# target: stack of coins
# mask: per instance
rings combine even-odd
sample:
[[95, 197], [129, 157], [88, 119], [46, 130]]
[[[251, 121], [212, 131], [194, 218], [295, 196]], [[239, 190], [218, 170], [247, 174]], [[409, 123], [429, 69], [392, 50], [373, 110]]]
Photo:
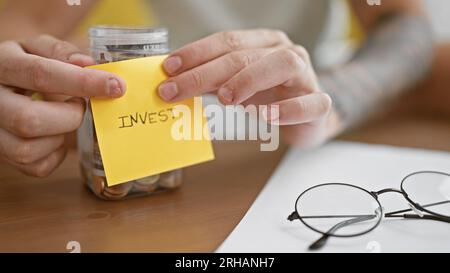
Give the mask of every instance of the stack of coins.
[[143, 192], [150, 193], [155, 192], [158, 188], [158, 181], [160, 177], [159, 175], [154, 175], [156, 176], [152, 176], [136, 180], [133, 184], [133, 190], [135, 190], [139, 192]]
[[[85, 119], [80, 129], [87, 135], [92, 136], [93, 140], [88, 143], [79, 142], [80, 147], [92, 147], [89, 151], [93, 156], [82, 156], [82, 161], [89, 161], [80, 164], [83, 177], [91, 190], [99, 197], [106, 200], [121, 200], [130, 196], [147, 195], [163, 189], [172, 189], [181, 185], [181, 170], [174, 171], [143, 178], [113, 186], [108, 186], [106, 177], [95, 131], [95, 127], [91, 118], [92, 114], [89, 106], [86, 113], [89, 118]], [[90, 30], [91, 46], [92, 55], [98, 64], [120, 61], [150, 56], [167, 54], [169, 52], [168, 39], [168, 30], [161, 28], [156, 29], [148, 28], [126, 28], [104, 27], [95, 27]]]
[[176, 188], [180, 186], [182, 182], [182, 174], [181, 170], [175, 170], [175, 171], [164, 173], [160, 175], [159, 186], [166, 189], [172, 189]]
[[93, 176], [92, 179], [91, 184], [90, 182], [91, 187], [90, 187], [91, 189], [97, 196], [102, 197], [104, 191], [106, 186], [106, 178], [101, 176]]
[[109, 200], [120, 200], [127, 196], [133, 186], [133, 182], [127, 182], [129, 183], [125, 183], [109, 187], [105, 187], [104, 192], [103, 190], [102, 196]]

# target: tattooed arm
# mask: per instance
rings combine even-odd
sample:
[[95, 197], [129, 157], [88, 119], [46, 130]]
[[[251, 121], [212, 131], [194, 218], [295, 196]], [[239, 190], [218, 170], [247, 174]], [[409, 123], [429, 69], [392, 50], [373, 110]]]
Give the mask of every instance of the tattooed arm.
[[349, 63], [323, 73], [319, 77], [322, 87], [333, 99], [335, 108], [341, 122], [341, 130], [354, 126], [386, 106], [393, 99], [416, 84], [427, 75], [429, 70], [433, 51], [433, 40], [431, 28], [421, 7], [421, 0], [412, 0], [382, 1], [380, 6], [368, 6], [366, 1], [352, 0], [352, 5], [364, 29], [368, 34], [365, 42]]

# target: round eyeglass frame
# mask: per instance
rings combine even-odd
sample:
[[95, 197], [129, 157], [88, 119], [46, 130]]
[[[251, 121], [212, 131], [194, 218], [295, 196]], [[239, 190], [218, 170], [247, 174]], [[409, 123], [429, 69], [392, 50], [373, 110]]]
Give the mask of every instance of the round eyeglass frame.
[[410, 174], [403, 178], [400, 185], [400, 189], [407, 201], [418, 209], [423, 212], [429, 213], [429, 214], [450, 219], [449, 215], [444, 215], [434, 212], [430, 211], [424, 207], [410, 199], [408, 194], [407, 193], [404, 188], [404, 184], [408, 178], [415, 175], [422, 174], [435, 174], [439, 175], [448, 176], [450, 179], [450, 174], [448, 173], [441, 172], [437, 171], [418, 171], [420, 172], [415, 172]]
[[[304, 225], [310, 229], [323, 235], [328, 236], [342, 238], [346, 238], [355, 237], [367, 234], [377, 228], [380, 224], [384, 217], [384, 210], [381, 204], [378, 199], [378, 192], [371, 192], [359, 186], [345, 183], [323, 183], [309, 188], [302, 192], [297, 198], [295, 202], [295, 211], [297, 214], [299, 219]], [[319, 187], [323, 187], [324, 186], [345, 186], [354, 188], [362, 191], [368, 194], [376, 201], [381, 212], [381, 217], [379, 217], [376, 224], [368, 230], [361, 232], [349, 235], [342, 235], [329, 233], [321, 231], [317, 229], [306, 223], [298, 211], [297, 206], [298, 208], [299, 201], [303, 195], [312, 190]], [[417, 209], [421, 211], [429, 213], [429, 214], [450, 219], [449, 216], [439, 214], [428, 210], [423, 207], [419, 204], [411, 200], [408, 195], [404, 189], [404, 184], [406, 180], [412, 176], [420, 174], [435, 174], [442, 175], [450, 177], [450, 174], [442, 172], [436, 171], [419, 171], [410, 174], [404, 177], [401, 182], [399, 194], [400, 193], [404, 196], [407, 201]]]

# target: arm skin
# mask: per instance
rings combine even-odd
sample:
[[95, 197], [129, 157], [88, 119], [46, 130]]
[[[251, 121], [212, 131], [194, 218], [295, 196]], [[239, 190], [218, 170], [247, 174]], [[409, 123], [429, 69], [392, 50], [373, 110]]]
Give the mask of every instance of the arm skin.
[[8, 0], [4, 5], [0, 11], [0, 41], [11, 40], [20, 40], [45, 33], [61, 39], [66, 40], [70, 34], [80, 21], [94, 5], [96, 1], [90, 0], [83, 0], [81, 6], [68, 6], [65, 0]]
[[387, 106], [388, 102], [414, 86], [426, 77], [430, 69], [433, 51], [433, 40], [431, 28], [423, 11], [421, 1], [415, 0], [382, 1], [381, 6], [368, 6], [365, 1], [357, 0], [352, 0], [351, 4], [364, 30], [368, 33], [366, 41], [351, 60], [346, 64], [320, 74], [319, 79], [323, 88], [332, 98], [341, 123], [341, 130], [358, 125], [362, 121]]

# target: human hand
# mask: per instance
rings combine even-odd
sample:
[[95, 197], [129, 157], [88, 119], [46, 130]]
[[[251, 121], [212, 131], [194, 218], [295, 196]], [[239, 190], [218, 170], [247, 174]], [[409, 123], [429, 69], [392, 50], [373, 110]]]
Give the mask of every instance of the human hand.
[[[9, 164], [26, 174], [39, 177], [48, 176], [63, 160], [66, 154], [65, 135], [75, 131], [81, 124], [85, 108], [84, 97], [119, 97], [123, 95], [126, 89], [124, 81], [111, 73], [87, 69], [82, 67], [94, 64], [94, 60], [88, 56], [80, 54], [78, 49], [73, 45], [56, 39], [50, 36], [46, 35], [20, 42], [14, 41], [7, 41], [0, 43], [0, 161]], [[33, 100], [28, 94], [38, 92], [46, 99], [42, 101]], [[56, 95], [64, 95], [63, 99], [55, 99]]]
[[[288, 142], [303, 147], [308, 147], [320, 144], [336, 134], [340, 128], [338, 119], [332, 107], [332, 102], [329, 96], [321, 90], [316, 74], [312, 66], [308, 52], [302, 46], [293, 44], [283, 32], [271, 30], [258, 29], [217, 33], [185, 46], [171, 54], [164, 62], [164, 67], [170, 78], [159, 86], [159, 94], [165, 101], [178, 101], [208, 92], [216, 92], [220, 101], [226, 105], [244, 104], [267, 105], [268, 113], [264, 116], [267, 122], [280, 125]], [[271, 112], [272, 106], [279, 109], [279, 113]]]

